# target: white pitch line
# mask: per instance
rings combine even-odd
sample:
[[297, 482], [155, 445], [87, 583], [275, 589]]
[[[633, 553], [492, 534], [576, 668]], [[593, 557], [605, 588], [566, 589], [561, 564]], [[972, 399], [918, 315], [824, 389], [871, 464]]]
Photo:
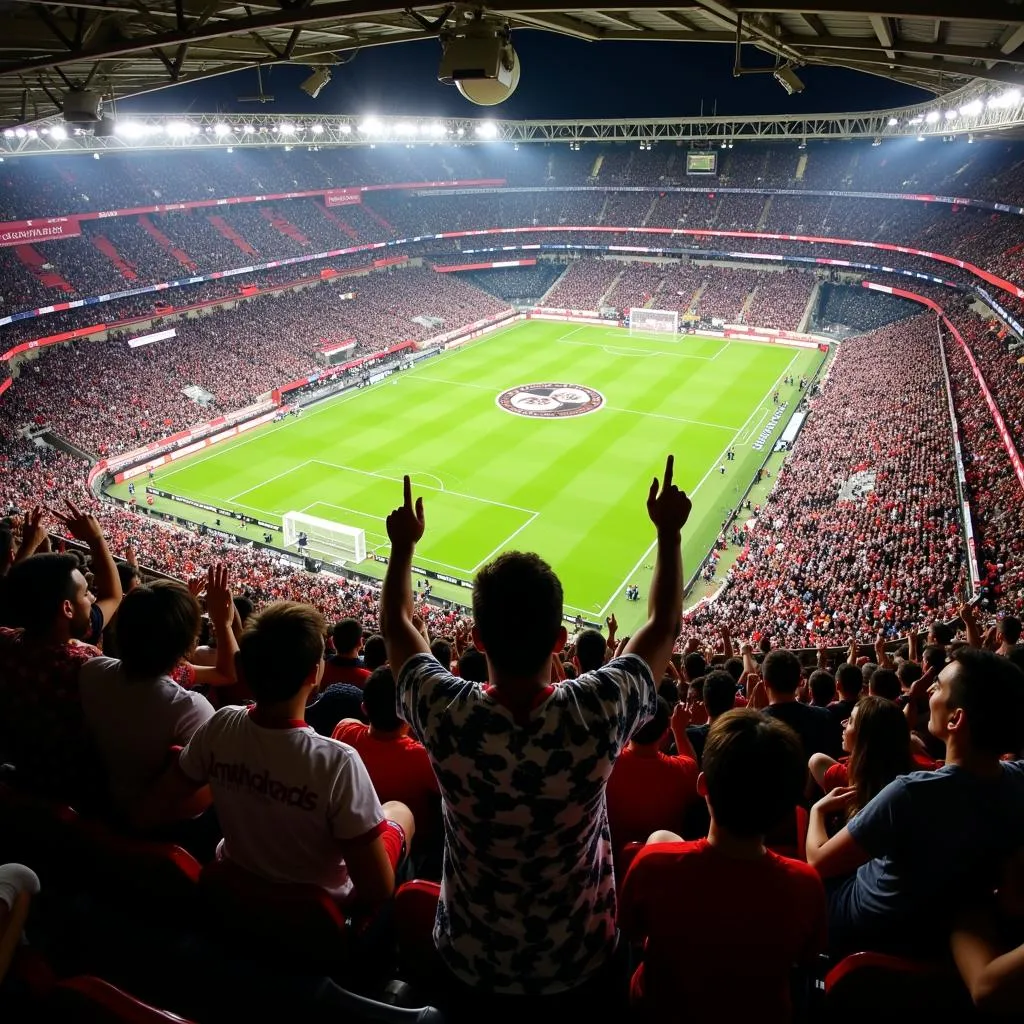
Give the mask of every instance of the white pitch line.
[[471, 382], [457, 381], [448, 380], [424, 375], [418, 375], [409, 379], [460, 387], [466, 387], [486, 391], [493, 394], [498, 393], [503, 390], [500, 386], [491, 387]]
[[313, 463], [316, 460], [308, 460], [302, 463], [262, 481], [261, 483], [242, 491], [237, 494], [230, 497], [226, 500], [233, 502], [242, 496], [259, 489], [264, 486], [281, 478], [296, 472]]
[[[751, 420], [760, 410], [764, 402], [775, 389], [779, 381], [783, 378], [800, 355], [797, 353], [769, 389], [745, 422], [739, 429], [717, 458], [713, 460], [708, 470], [693, 489], [688, 492], [691, 498], [697, 493], [709, 477], [718, 467], [735, 440]], [[646, 561], [657, 544], [657, 538], [650, 545], [611, 596], [608, 601], [597, 615], [603, 617], [624, 587]]]
[[[420, 484], [419, 488], [424, 489], [513, 510], [531, 515], [538, 514], [533, 510], [473, 495]], [[376, 472], [359, 469], [355, 467], [341, 465], [318, 459], [311, 460], [311, 462], [339, 470], [352, 472], [401, 484], [401, 479]]]
[[524, 530], [533, 523], [533, 522], [540, 514], [535, 512], [530, 518], [511, 534], [507, 537], [481, 560], [470, 571], [470, 575], [474, 574], [494, 556], [503, 549], [508, 546], [510, 542]]
[[683, 424], [696, 425], [735, 432], [736, 428], [729, 425], [724, 425], [710, 422], [687, 419], [664, 414], [634, 410], [622, 407], [609, 406], [604, 407], [610, 411], [630, 414], [645, 417], [662, 419]]

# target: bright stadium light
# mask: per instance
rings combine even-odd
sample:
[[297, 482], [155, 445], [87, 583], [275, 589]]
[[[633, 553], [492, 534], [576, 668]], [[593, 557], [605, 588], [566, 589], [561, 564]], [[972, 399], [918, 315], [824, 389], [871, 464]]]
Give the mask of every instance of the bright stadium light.
[[359, 126], [359, 131], [366, 135], [377, 135], [382, 134], [383, 125], [376, 117], [367, 117]]
[[1016, 89], [1011, 89], [992, 97], [988, 101], [988, 107], [996, 109], [1005, 109], [1019, 103], [1021, 96], [1020, 90]]
[[293, 135], [296, 131], [296, 126], [289, 123], [282, 123], [279, 127], [279, 132], [283, 135]]
[[926, 115], [925, 119], [926, 123], [930, 124], [934, 124], [938, 121], [940, 117], [940, 113], [936, 110], [932, 110]]
[[425, 134], [429, 134], [432, 138], [440, 138], [445, 136], [447, 131], [445, 125], [440, 122], [434, 122], [425, 128]]
[[957, 110], [947, 110], [945, 113], [945, 119], [948, 121], [955, 120], [959, 115]]
[[348, 124], [342, 124], [339, 129], [340, 133], [344, 135], [349, 135], [352, 131], [352, 127]]
[[253, 125], [249, 124], [245, 124], [243, 127], [243, 134], [250, 135], [254, 133], [255, 129]]
[[399, 122], [394, 127], [394, 131], [396, 135], [405, 136], [416, 135], [418, 130], [416, 125], [408, 122]]
[[67, 131], [60, 125], [56, 125], [51, 128], [50, 132], [51, 138], [61, 141], [67, 139]]
[[221, 123], [217, 123], [214, 127], [214, 134], [219, 137], [223, 137], [231, 133], [231, 129], [227, 124]]
[[[185, 122], [175, 121], [167, 124], [165, 129], [168, 135], [174, 138], [182, 138], [195, 133], [199, 130], [194, 126]], [[132, 137], [130, 133], [128, 137]]]
[[15, 129], [15, 133], [16, 137], [20, 138], [24, 138], [27, 134], [25, 128], [19, 127]]
[[959, 115], [966, 117], [972, 117], [981, 113], [985, 104], [980, 99], [976, 99], [959, 108]]
[[476, 126], [476, 133], [480, 138], [487, 139], [493, 139], [497, 137], [498, 133], [497, 125], [493, 122], [487, 121]]
[[322, 134], [324, 130], [322, 125], [318, 124], [312, 124], [311, 130], [314, 135], [318, 135]]
[[890, 117], [887, 122], [888, 127], [896, 127], [899, 123], [897, 117]]

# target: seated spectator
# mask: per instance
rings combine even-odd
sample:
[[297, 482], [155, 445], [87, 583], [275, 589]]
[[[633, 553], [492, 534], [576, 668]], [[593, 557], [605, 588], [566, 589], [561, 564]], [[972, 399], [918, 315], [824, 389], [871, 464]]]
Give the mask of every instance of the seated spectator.
[[790, 726], [801, 739], [807, 759], [814, 753], [835, 753], [840, 745], [839, 731], [827, 709], [800, 704], [797, 699], [797, 692], [800, 684], [801, 670], [799, 661], [795, 654], [787, 650], [777, 649], [766, 654], [761, 670], [769, 705], [763, 709], [764, 713]]
[[[659, 696], [654, 717], [635, 733], [616, 761], [608, 781], [607, 792], [608, 817], [614, 849], [619, 850], [627, 843], [645, 841], [650, 834], [660, 828], [671, 828], [681, 832], [687, 809], [696, 797], [697, 762], [686, 735], [689, 713], [682, 702], [672, 710], [667, 701]], [[679, 754], [669, 755], [662, 752], [671, 727]]]
[[438, 785], [425, 748], [409, 735], [409, 726], [397, 716], [395, 680], [391, 669], [385, 665], [373, 671], [363, 688], [362, 707], [370, 725], [351, 719], [345, 719], [338, 723], [332, 734], [333, 738], [349, 745], [360, 755], [381, 802], [400, 801], [412, 810], [420, 842], [426, 832], [437, 836], [440, 826], [431, 827], [439, 816], [439, 794]]
[[[847, 756], [837, 760], [820, 753], [812, 756], [809, 763], [810, 775], [826, 794], [840, 788], [853, 790], [845, 809], [847, 819], [865, 806], [895, 778], [915, 770], [909, 727], [901, 710], [891, 701], [883, 697], [867, 695], [860, 700], [844, 723], [842, 746]], [[927, 762], [925, 766], [933, 768], [935, 763]]]
[[854, 663], [844, 662], [837, 667], [835, 679], [838, 698], [828, 709], [835, 722], [840, 725], [848, 719], [861, 694], [864, 687], [863, 675]]
[[98, 758], [85, 730], [79, 694], [79, 673], [83, 664], [101, 652], [83, 640], [95, 640], [120, 602], [121, 590], [114, 562], [94, 517], [73, 511], [66, 521], [77, 537], [90, 543], [96, 595], [91, 594], [76, 557], [66, 554], [38, 554], [17, 563], [4, 579], [6, 615], [0, 620], [20, 628], [0, 627], [0, 759], [16, 765], [18, 785], [57, 798], [87, 805], [101, 798], [103, 787]]
[[[134, 588], [123, 601], [115, 621], [121, 661], [104, 656], [87, 662], [80, 672], [81, 698], [86, 724], [105, 764], [109, 797], [114, 810], [127, 816], [162, 772], [170, 746], [185, 745], [199, 726], [214, 715], [214, 708], [202, 694], [181, 687], [170, 674], [192, 652], [199, 634], [201, 615], [199, 602], [186, 587], [166, 580]], [[214, 674], [234, 680], [234, 660], [238, 647], [231, 629], [233, 611], [225, 568], [210, 568], [206, 603], [217, 634], [218, 666], [192, 668], [197, 683]]]
[[[551, 686], [551, 661], [566, 643], [561, 583], [537, 555], [507, 552], [478, 572], [473, 591], [473, 643], [486, 657], [491, 685], [481, 686], [453, 676], [430, 656], [428, 645], [413, 623], [411, 568], [416, 545], [425, 530], [422, 498], [413, 504], [410, 478], [404, 479], [404, 503], [387, 518], [387, 530], [392, 543], [381, 601], [381, 623], [398, 683], [400, 714], [427, 749], [439, 780], [444, 810], [445, 855], [434, 941], [451, 975], [441, 983], [460, 1012], [469, 1015], [507, 995], [537, 997], [537, 1012], [606, 1012], [615, 992], [610, 966], [616, 949], [615, 884], [605, 805], [605, 784], [619, 753], [656, 708], [656, 684], [669, 660], [680, 621], [682, 588], [681, 532], [690, 512], [690, 500], [672, 484], [673, 460], [669, 458], [661, 491], [654, 480], [646, 505], [657, 534], [657, 555], [650, 593], [648, 621], [625, 644], [623, 654], [596, 671]], [[516, 1016], [534, 1006], [514, 999]]]
[[[1002, 754], [1021, 749], [1024, 675], [1005, 658], [966, 647], [942, 670], [931, 692], [929, 730], [946, 745], [946, 765], [935, 772], [916, 772], [896, 778], [833, 837], [824, 842], [813, 817], [807, 845], [808, 860], [830, 884], [830, 946], [836, 953], [858, 949], [892, 950], [921, 953], [934, 952], [945, 944], [950, 924], [960, 908], [992, 890], [999, 862], [1024, 843], [1024, 763], [1000, 761]], [[841, 809], [850, 798], [849, 790], [837, 790], [814, 805], [817, 820]]]
[[325, 627], [322, 617], [310, 606], [278, 601], [251, 619], [239, 643], [238, 672], [257, 700], [253, 708], [224, 707], [196, 731], [172, 772], [166, 774], [153, 798], [139, 812], [139, 825], [174, 819], [180, 806], [208, 788], [225, 836], [217, 854], [268, 881], [317, 884], [345, 903], [373, 904], [389, 898], [394, 888], [394, 874], [412, 838], [413, 818], [407, 806], [392, 802], [382, 807], [361, 759], [346, 745], [320, 736], [302, 719], [308, 699], [322, 675]]
[[[764, 837], [791, 812], [803, 790], [804, 772], [801, 741], [791, 729], [752, 710], [734, 710], [719, 717], [709, 731], [698, 789], [707, 802], [711, 823], [707, 838], [687, 843], [669, 832], [656, 832], [634, 860], [622, 886], [619, 925], [634, 942], [644, 942], [643, 962], [633, 977], [630, 996], [645, 1020], [701, 1022], [754, 1020], [780, 1022], [793, 1020], [789, 978], [794, 964], [809, 965], [825, 945], [826, 907], [821, 883], [809, 865], [777, 855], [765, 847]], [[743, 964], [743, 983], [737, 984], [736, 963]]]
[[0, 866], [0, 985], [2, 985], [17, 950], [24, 941], [24, 931], [32, 897], [40, 892], [40, 882], [36, 873], [22, 864], [9, 863]]
[[362, 626], [359, 620], [349, 617], [341, 620], [333, 626], [332, 635], [335, 654], [326, 661], [321, 686], [325, 690], [334, 683], [351, 684], [361, 689], [371, 674], [365, 667], [359, 653], [362, 646]]
[[828, 709], [836, 700], [836, 682], [832, 674], [822, 669], [813, 671], [808, 680], [808, 688], [810, 692], [812, 706]]
[[872, 675], [868, 685], [869, 694], [895, 702], [899, 700], [902, 690], [897, 673], [891, 669], [885, 668], [878, 668]]
[[699, 765], [702, 761], [703, 750], [710, 727], [718, 717], [736, 707], [736, 682], [731, 673], [723, 670], [714, 670], [704, 677], [702, 694], [704, 707], [708, 717], [707, 723], [700, 725], [690, 725], [687, 729], [687, 736]]

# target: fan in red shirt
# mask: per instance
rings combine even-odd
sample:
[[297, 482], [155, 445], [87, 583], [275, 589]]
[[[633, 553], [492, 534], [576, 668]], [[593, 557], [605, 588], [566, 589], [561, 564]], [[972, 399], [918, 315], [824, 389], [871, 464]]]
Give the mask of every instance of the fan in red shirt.
[[354, 618], [344, 618], [336, 623], [331, 632], [336, 655], [326, 660], [321, 685], [321, 692], [332, 684], [343, 683], [357, 686], [361, 690], [371, 674], [360, 657], [360, 650], [362, 646], [362, 627], [360, 621]]
[[[669, 832], [655, 833], [630, 867], [619, 895], [619, 926], [632, 940], [644, 942], [643, 962], [632, 979], [631, 998], [642, 1019], [693, 1024], [708, 1021], [756, 1020], [761, 1024], [791, 1021], [793, 1012], [789, 981], [793, 965], [808, 963], [825, 947], [826, 907], [823, 886], [815, 871], [804, 863], [779, 856], [764, 847], [764, 836], [795, 807], [803, 791], [805, 771], [801, 741], [790, 728], [755, 711], [737, 710], [722, 715], [709, 730], [697, 789], [708, 803], [711, 822], [708, 838], [690, 843]], [[737, 964], [742, 965], [743, 984], [737, 984]]]
[[334, 729], [332, 737], [354, 748], [360, 755], [380, 800], [384, 802], [396, 800], [406, 804], [412, 810], [419, 837], [439, 836], [441, 832], [439, 788], [424, 746], [409, 735], [409, 727], [396, 716], [396, 686], [391, 667], [384, 666], [373, 670], [363, 689], [363, 710], [369, 721], [369, 726], [353, 719], [343, 719]]
[[[682, 830], [686, 810], [696, 799], [697, 762], [685, 730], [689, 722], [684, 704], [677, 705], [677, 714], [673, 714], [665, 698], [659, 698], [655, 715], [635, 735], [616, 761], [606, 790], [609, 822], [614, 851], [631, 842], [643, 842], [658, 829]], [[679, 755], [666, 755], [662, 750], [671, 725]]]

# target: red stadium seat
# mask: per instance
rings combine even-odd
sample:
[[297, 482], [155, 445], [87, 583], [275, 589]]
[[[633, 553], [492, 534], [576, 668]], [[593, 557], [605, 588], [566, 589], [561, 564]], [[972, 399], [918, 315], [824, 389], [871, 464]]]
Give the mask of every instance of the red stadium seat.
[[244, 939], [250, 949], [262, 945], [291, 959], [316, 964], [327, 973], [334, 973], [344, 962], [349, 951], [348, 928], [345, 914], [326, 890], [311, 884], [286, 884], [267, 881], [224, 859], [204, 866], [199, 877], [200, 889], [213, 923], [221, 931]]
[[916, 960], [875, 952], [858, 952], [844, 958], [827, 973], [825, 980], [825, 1018], [830, 1024], [863, 1023], [867, 1015], [876, 1015], [883, 1009], [887, 1020], [916, 1020], [930, 1024], [938, 1021], [970, 1019], [973, 1008], [965, 988], [951, 966], [937, 962]]
[[113, 985], [96, 977], [80, 976], [60, 983], [54, 990], [49, 1001], [49, 1008], [54, 1015], [49, 1019], [71, 1022], [75, 1024], [188, 1024], [182, 1017], [146, 1004]]
[[396, 932], [403, 975], [420, 980], [430, 977], [440, 965], [433, 939], [433, 930], [440, 893], [440, 885], [432, 881], [414, 880], [401, 885], [397, 890], [394, 899]]
[[640, 842], [632, 842], [624, 844], [615, 854], [614, 859], [615, 872], [617, 881], [620, 884], [625, 877], [633, 861], [645, 844]]

